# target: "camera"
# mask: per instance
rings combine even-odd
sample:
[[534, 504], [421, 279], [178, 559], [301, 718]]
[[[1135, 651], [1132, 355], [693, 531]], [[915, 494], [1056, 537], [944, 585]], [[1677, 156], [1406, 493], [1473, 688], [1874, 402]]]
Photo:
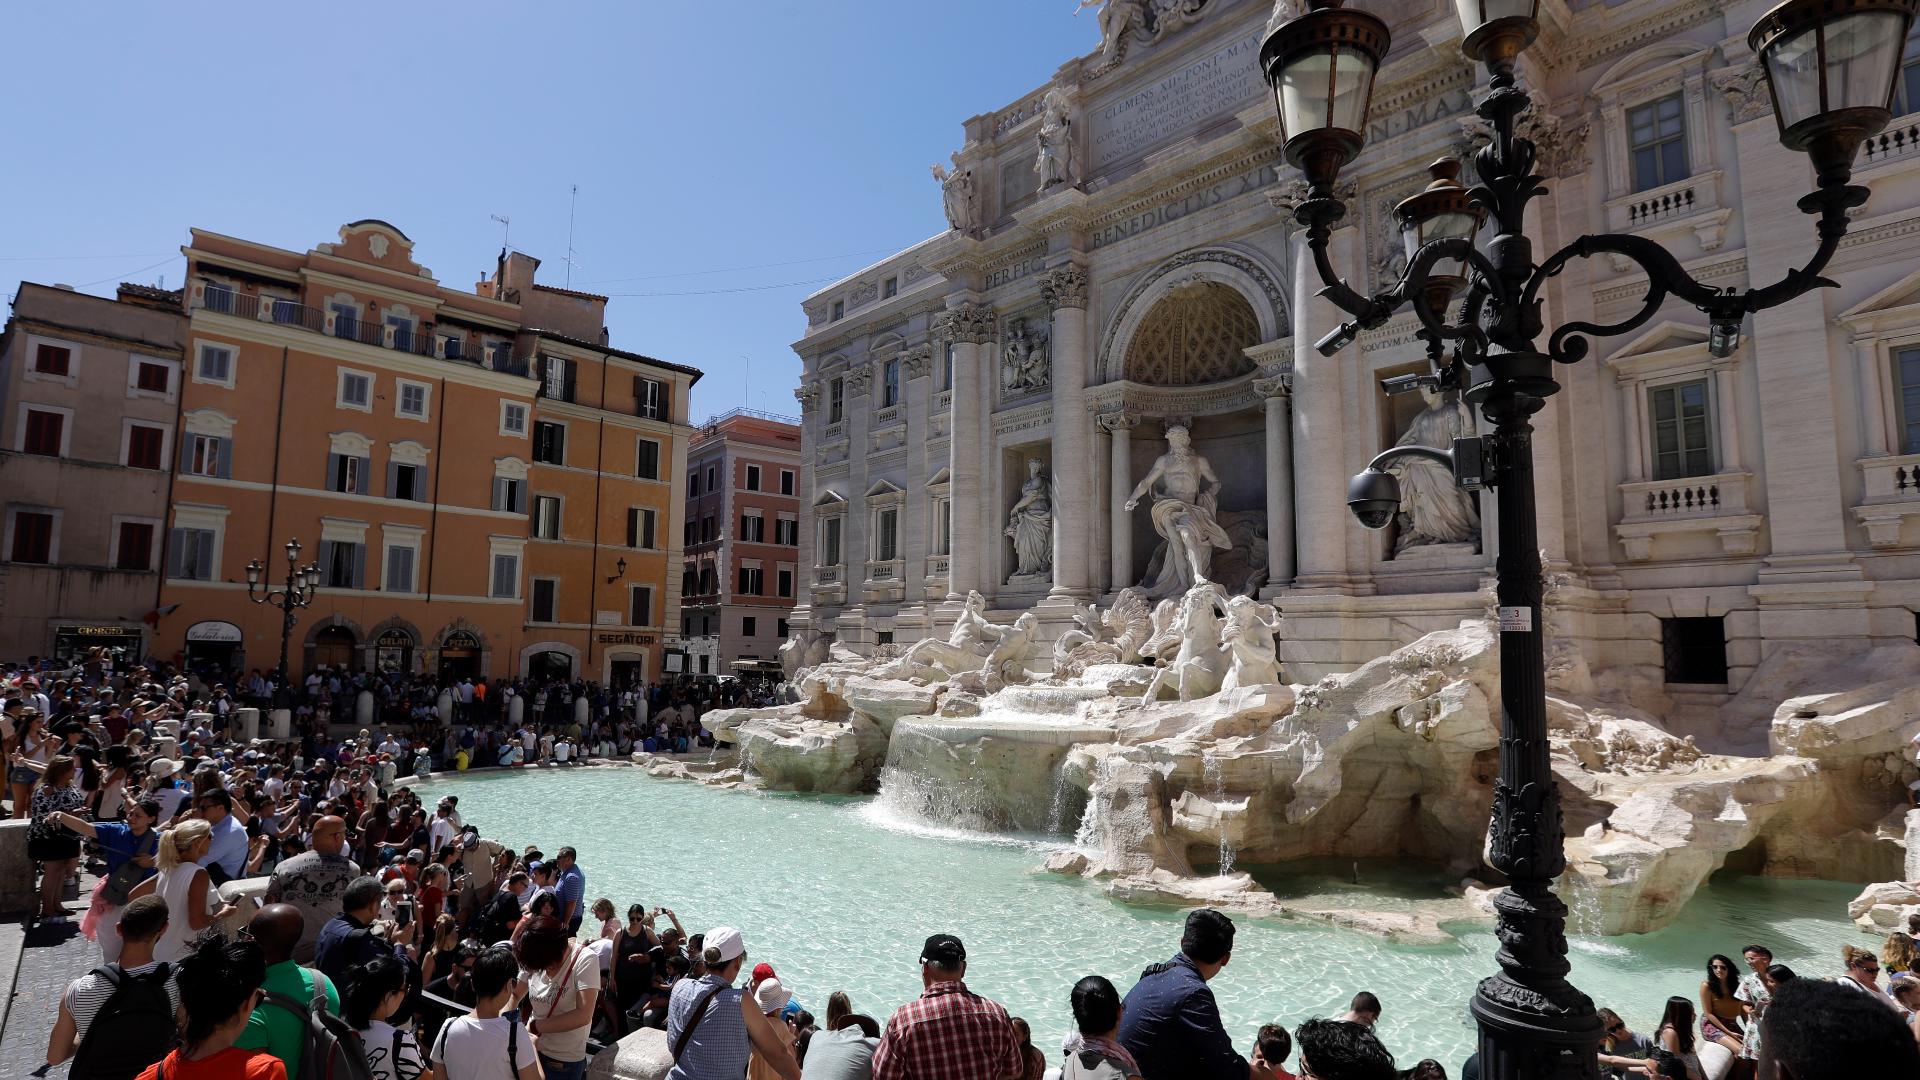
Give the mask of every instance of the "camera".
[[1391, 473], [1369, 469], [1353, 476], [1348, 485], [1348, 507], [1362, 527], [1374, 530], [1384, 529], [1392, 521], [1400, 506], [1400, 494], [1398, 482]]

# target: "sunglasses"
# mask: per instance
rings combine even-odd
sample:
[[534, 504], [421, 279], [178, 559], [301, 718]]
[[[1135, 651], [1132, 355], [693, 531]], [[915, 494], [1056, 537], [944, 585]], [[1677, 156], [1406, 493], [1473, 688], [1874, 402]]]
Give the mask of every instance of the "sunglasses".
[[1611, 1026], [1606, 1029], [1607, 1034], [1620, 1034], [1626, 1032], [1628, 1027], [1623, 1023], [1619, 1023]]

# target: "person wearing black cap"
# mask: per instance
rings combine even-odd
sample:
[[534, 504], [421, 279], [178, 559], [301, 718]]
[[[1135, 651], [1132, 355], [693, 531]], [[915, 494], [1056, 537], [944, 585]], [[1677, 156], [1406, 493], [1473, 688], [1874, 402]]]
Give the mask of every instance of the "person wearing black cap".
[[1188, 914], [1180, 950], [1169, 962], [1150, 965], [1125, 998], [1118, 1040], [1134, 1057], [1145, 1080], [1244, 1080], [1253, 1075], [1249, 1063], [1236, 1051], [1223, 1026], [1213, 994], [1206, 984], [1229, 963], [1235, 926], [1223, 913], [1213, 909], [1200, 909]]
[[939, 933], [927, 938], [920, 955], [924, 990], [922, 997], [898, 1009], [889, 1021], [873, 1059], [873, 1080], [916, 1080], [928, 1077], [978, 1077], [996, 1080], [1023, 1075], [1025, 1064], [1020, 1043], [1004, 1007], [967, 990], [963, 980], [967, 969], [965, 948], [957, 937]]

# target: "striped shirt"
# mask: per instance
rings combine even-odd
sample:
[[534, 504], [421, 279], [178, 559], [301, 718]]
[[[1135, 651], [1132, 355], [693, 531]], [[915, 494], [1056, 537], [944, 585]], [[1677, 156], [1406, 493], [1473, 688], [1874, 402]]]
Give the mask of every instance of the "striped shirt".
[[[116, 989], [107, 979], [92, 971], [69, 983], [61, 1001], [74, 1020], [76, 1045], [83, 1040], [92, 1021]], [[126, 969], [123, 978], [143, 976], [153, 971], [160, 962], [154, 961], [137, 967]], [[179, 992], [176, 975], [170, 975], [165, 985], [176, 1012], [179, 1006]]]
[[561, 914], [565, 916], [569, 904], [573, 904], [573, 911], [576, 916], [584, 913], [585, 876], [576, 864], [560, 872], [556, 880], [555, 889], [561, 904]]

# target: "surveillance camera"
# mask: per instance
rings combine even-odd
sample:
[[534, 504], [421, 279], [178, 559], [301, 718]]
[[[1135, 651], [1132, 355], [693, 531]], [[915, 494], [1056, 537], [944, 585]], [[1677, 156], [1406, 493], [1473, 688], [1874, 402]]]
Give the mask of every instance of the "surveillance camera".
[[1396, 478], [1390, 473], [1369, 469], [1353, 476], [1348, 485], [1348, 507], [1363, 527], [1373, 530], [1383, 529], [1391, 522], [1400, 505], [1400, 492]]

